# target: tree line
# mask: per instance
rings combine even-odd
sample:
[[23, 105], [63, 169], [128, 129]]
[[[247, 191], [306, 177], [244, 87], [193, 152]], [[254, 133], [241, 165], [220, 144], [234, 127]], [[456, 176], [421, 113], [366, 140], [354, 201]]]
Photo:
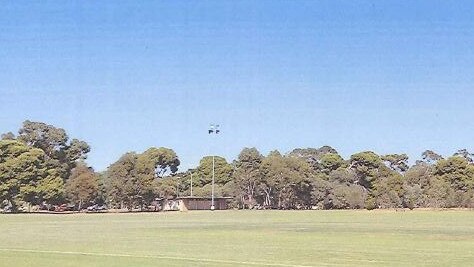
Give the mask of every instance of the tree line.
[[[379, 155], [371, 151], [358, 152], [345, 159], [332, 147], [324, 146], [320, 148], [298, 148], [283, 154], [276, 150], [264, 156], [255, 148], [244, 148], [235, 160], [228, 163], [224, 157], [215, 156], [215, 196], [233, 197], [229, 204], [236, 208], [261, 209], [365, 209], [388, 208], [431, 208], [474, 207], [474, 171], [473, 154], [463, 148], [446, 158], [430, 150], [423, 152], [419, 160], [410, 166], [408, 156], [404, 154]], [[195, 196], [210, 197], [212, 188], [212, 156], [203, 157], [196, 168], [179, 172], [180, 159], [172, 149], [151, 147], [142, 153], [127, 152], [103, 172], [96, 172], [84, 162], [91, 148], [85, 141], [69, 138], [64, 129], [40, 122], [25, 121], [17, 134], [10, 133], [2, 134], [0, 142], [0, 200], [2, 207], [9, 206], [14, 212], [23, 207], [68, 204], [79, 210], [94, 204], [106, 205], [110, 208], [135, 209], [145, 210], [155, 204], [157, 198], [169, 199], [181, 196]]]

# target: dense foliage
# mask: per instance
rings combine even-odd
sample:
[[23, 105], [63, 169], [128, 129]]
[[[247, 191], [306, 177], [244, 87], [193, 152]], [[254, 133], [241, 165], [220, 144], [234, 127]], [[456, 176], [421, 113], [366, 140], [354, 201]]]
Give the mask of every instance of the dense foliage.
[[[318, 149], [314, 148], [296, 149], [284, 155], [275, 150], [264, 156], [255, 148], [244, 148], [233, 162], [227, 162], [225, 158], [216, 156], [214, 160], [215, 195], [234, 197], [230, 204], [238, 208], [295, 209], [345, 209], [408, 208], [428, 207], [433, 208], [474, 207], [474, 170], [473, 155], [464, 148], [445, 159], [430, 149], [423, 152], [420, 159], [410, 167], [407, 154], [379, 155], [371, 151], [357, 153], [344, 160], [333, 147], [324, 146]], [[0, 143], [0, 199], [2, 206], [8, 206], [15, 212], [20, 206], [27, 207], [69, 203], [79, 210], [94, 204], [106, 204], [112, 208], [143, 209], [153, 205], [157, 198], [173, 198], [179, 196], [194, 196], [210, 196], [212, 189], [212, 174], [213, 156], [202, 157], [198, 167], [178, 173], [180, 161], [173, 149], [152, 147], [142, 153], [127, 152], [102, 173], [97, 173], [84, 162], [90, 149], [86, 142], [75, 139], [70, 140], [64, 130], [44, 123], [25, 121], [17, 136], [11, 133], [3, 134]]]

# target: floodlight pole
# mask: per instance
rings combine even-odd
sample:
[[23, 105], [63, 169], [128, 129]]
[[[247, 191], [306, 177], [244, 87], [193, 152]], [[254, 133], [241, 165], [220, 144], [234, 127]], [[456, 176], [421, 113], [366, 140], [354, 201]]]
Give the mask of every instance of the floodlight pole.
[[177, 180], [176, 188], [177, 196], [178, 198], [179, 196], [179, 180]]
[[191, 172], [190, 171], [191, 175], [191, 188], [190, 195], [192, 198], [193, 194], [193, 173]]
[[212, 161], [212, 189], [211, 206], [211, 210], [213, 210], [215, 209], [214, 202], [214, 189], [215, 173], [215, 157], [213, 152]]
[[[213, 151], [212, 160], [212, 183], [211, 202], [211, 208], [210, 206], [211, 211], [215, 210], [214, 192], [215, 176], [215, 154]], [[220, 131], [219, 129], [219, 125], [215, 124], [212, 124], [210, 125], [209, 134], [213, 134], [217, 135]]]

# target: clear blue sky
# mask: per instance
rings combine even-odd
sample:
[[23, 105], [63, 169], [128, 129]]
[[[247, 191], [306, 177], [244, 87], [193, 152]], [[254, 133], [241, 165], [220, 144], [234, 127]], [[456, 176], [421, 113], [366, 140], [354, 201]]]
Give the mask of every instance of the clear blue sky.
[[[363, 150], [372, 150], [378, 153], [408, 153], [414, 160], [427, 148], [449, 156], [458, 148], [474, 149], [474, 1], [323, 1], [100, 1], [4, 1], [0, 6], [0, 132], [17, 131], [25, 119], [45, 122], [66, 129], [70, 136], [88, 141], [92, 148], [88, 162], [98, 170], [103, 170], [127, 151], [142, 151], [151, 146], [172, 147], [178, 154], [184, 168], [195, 166], [201, 157], [214, 151], [232, 161], [243, 147], [256, 146], [264, 155], [274, 148], [286, 153], [296, 147], [334, 146], [344, 157]], [[220, 122], [223, 133], [213, 144], [206, 131], [210, 122]]]

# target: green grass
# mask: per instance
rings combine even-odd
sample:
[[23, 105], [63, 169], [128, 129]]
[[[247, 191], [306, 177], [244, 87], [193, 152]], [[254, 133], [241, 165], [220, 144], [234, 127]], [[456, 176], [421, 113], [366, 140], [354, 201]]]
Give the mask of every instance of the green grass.
[[202, 211], [181, 213], [91, 214], [57, 215], [28, 214], [18, 215], [0, 215], [0, 266], [204, 266], [401, 266], [469, 266], [474, 264], [474, 211], [408, 211], [404, 212], [388, 211], [222, 211], [212, 212]]

